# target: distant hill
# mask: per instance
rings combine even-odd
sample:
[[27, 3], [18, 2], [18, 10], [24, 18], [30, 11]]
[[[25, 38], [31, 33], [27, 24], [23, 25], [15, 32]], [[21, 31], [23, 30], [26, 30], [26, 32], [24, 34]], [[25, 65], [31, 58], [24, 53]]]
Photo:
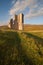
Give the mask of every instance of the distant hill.
[[4, 26], [0, 26], [0, 30], [3, 29], [8, 29], [8, 26], [6, 25], [2, 25]]
[[[24, 30], [27, 31], [39, 30], [43, 30], [43, 25], [34, 25], [24, 24]], [[2, 25], [4, 26], [0, 26], [0, 29], [9, 29], [7, 25]]]
[[24, 24], [24, 30], [30, 30], [28, 31], [37, 30], [43, 30], [43, 25], [34, 25]]

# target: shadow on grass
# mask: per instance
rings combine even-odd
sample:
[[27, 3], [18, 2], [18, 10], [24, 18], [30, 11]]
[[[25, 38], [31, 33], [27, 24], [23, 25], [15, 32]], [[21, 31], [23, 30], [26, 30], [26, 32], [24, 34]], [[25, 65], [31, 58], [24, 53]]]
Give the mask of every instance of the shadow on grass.
[[[0, 42], [1, 40], [0, 45], [0, 65], [32, 65], [31, 59], [30, 61], [27, 56], [26, 56], [22, 50], [21, 44], [20, 46], [21, 40], [19, 34], [16, 32], [8, 31], [10, 32], [6, 31], [8, 32], [0, 32]], [[4, 41], [4, 42], [3, 43], [3, 41]], [[2, 44], [1, 45], [1, 43], [2, 43]]]
[[[41, 38], [37, 36], [30, 33], [28, 33], [24, 32], [25, 35], [26, 33], [27, 37], [32, 38], [36, 41], [38, 41], [38, 43], [43, 45], [43, 38]], [[37, 45], [37, 42], [36, 43]]]

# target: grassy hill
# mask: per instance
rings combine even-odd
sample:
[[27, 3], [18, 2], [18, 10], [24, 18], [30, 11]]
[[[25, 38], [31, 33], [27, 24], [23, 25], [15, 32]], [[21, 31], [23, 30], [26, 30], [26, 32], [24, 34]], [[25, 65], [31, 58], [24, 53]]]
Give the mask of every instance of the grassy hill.
[[1, 31], [0, 29], [0, 65], [43, 65], [43, 32], [36, 32], [30, 33], [32, 32], [28, 33], [30, 32], [24, 32], [18, 31], [18, 32], [10, 30], [8, 31]]

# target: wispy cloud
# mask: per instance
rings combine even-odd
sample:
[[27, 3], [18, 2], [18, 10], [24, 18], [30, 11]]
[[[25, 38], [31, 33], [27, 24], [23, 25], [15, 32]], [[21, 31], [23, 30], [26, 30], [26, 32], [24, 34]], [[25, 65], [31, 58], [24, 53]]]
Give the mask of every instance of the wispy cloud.
[[25, 18], [30, 18], [38, 16], [43, 16], [43, 7], [39, 9], [30, 9], [30, 11], [26, 14]]
[[39, 16], [43, 15], [43, 0], [13, 0], [12, 2], [13, 6], [12, 7], [9, 11], [9, 13], [11, 16], [15, 16], [13, 15], [15, 14], [22, 11], [22, 13], [25, 9], [26, 8], [27, 8], [28, 6], [29, 10], [25, 16], [27, 18], [36, 17], [34, 16]]

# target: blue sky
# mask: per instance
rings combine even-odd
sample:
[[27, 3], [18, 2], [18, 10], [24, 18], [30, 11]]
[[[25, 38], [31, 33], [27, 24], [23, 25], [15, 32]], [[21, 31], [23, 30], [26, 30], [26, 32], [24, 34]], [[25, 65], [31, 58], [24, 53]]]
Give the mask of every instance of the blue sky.
[[23, 13], [24, 15], [24, 23], [29, 24], [43, 24], [43, 0], [0, 0], [0, 25], [4, 25], [8, 24], [8, 23], [10, 19], [10, 18], [14, 18], [15, 13], [16, 14]]

